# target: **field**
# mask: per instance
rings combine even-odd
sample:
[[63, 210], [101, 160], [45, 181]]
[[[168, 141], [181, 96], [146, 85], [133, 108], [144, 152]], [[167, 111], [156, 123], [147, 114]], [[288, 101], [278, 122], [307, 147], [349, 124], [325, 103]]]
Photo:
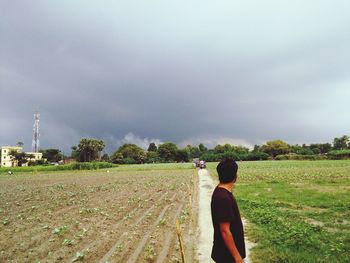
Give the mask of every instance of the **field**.
[[196, 209], [192, 205], [196, 196], [195, 170], [191, 168], [191, 164], [184, 165], [162, 165], [126, 166], [96, 171], [78, 171], [46, 172], [31, 174], [0, 175], [0, 262], [73, 262], [77, 261], [92, 262], [181, 262], [181, 253], [175, 229], [175, 220], [179, 220], [186, 256], [190, 263], [194, 255]]
[[[86, 171], [65, 171], [25, 173], [16, 172], [12, 177], [3, 172], [0, 176], [0, 262], [150, 262], [181, 262], [181, 250], [176, 236], [175, 222], [177, 218], [180, 224], [187, 262], [194, 262], [197, 242], [197, 180], [196, 171], [191, 168], [191, 164], [147, 164], [145, 165], [122, 165], [114, 168]], [[340, 161], [278, 161], [240, 162], [237, 185], [234, 191], [243, 216], [249, 221], [246, 233], [250, 240], [256, 243], [251, 252], [253, 263], [276, 262], [350, 262], [350, 175], [350, 160]], [[211, 163], [207, 165], [213, 177], [216, 178], [215, 163]]]
[[[350, 262], [350, 160], [342, 161], [281, 161], [243, 162], [239, 163], [239, 171], [237, 185], [233, 192], [236, 197], [242, 213], [249, 221], [248, 234], [249, 239], [257, 244], [252, 250], [253, 262]], [[216, 164], [212, 163], [208, 165], [212, 175], [216, 177], [215, 169]]]

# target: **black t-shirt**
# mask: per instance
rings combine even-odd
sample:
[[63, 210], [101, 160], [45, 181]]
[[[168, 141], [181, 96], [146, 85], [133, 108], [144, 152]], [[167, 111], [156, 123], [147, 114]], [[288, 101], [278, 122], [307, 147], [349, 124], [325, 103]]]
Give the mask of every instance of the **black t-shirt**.
[[211, 203], [211, 207], [212, 221], [214, 229], [214, 239], [212, 253], [211, 257], [217, 262], [230, 263], [235, 261], [226, 246], [222, 238], [220, 230], [220, 223], [225, 222], [230, 222], [230, 228], [236, 247], [240, 254], [242, 258], [246, 257], [245, 249], [243, 225], [241, 219], [239, 210], [236, 201], [231, 192], [225, 189], [220, 187], [216, 187], [212, 195]]

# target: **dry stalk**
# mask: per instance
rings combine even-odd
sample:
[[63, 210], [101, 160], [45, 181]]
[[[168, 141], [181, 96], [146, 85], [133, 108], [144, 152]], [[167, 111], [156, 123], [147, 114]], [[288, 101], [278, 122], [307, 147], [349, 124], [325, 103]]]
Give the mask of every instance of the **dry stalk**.
[[178, 238], [180, 249], [182, 261], [182, 263], [186, 263], [185, 256], [184, 246], [183, 243], [181, 233], [179, 222], [178, 218], [176, 221], [176, 230]]

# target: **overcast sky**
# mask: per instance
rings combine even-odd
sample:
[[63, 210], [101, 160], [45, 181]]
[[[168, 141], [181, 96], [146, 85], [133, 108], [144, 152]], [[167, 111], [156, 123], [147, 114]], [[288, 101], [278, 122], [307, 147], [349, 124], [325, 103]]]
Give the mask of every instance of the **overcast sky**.
[[32, 1], [0, 0], [0, 145], [11, 145], [23, 140], [26, 150], [31, 150], [31, 144], [34, 110], [41, 113], [40, 142], [42, 148], [57, 147], [69, 154], [71, 146], [78, 143], [83, 136], [104, 139], [109, 153], [123, 143], [132, 141], [146, 148], [151, 141], [159, 142], [172, 141], [181, 145], [202, 142], [209, 146], [222, 143], [251, 146], [272, 139], [282, 139], [290, 143], [332, 142], [333, 138], [350, 133], [350, 4], [349, 0], [317, 1], [236, 0], [224, 1], [191, 0], [117, 1]]

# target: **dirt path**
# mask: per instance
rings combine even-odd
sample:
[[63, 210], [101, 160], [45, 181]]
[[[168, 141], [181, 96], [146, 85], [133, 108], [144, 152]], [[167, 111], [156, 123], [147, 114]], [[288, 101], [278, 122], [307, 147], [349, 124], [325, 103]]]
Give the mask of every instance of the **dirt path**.
[[[210, 209], [211, 196], [214, 189], [215, 185], [210, 175], [208, 170], [204, 169], [198, 170], [199, 180], [199, 204], [198, 221], [199, 235], [198, 252], [198, 258], [199, 262], [215, 262], [211, 260], [211, 253], [213, 238], [213, 230], [211, 218], [211, 207]], [[250, 250], [254, 244], [245, 239], [246, 248], [246, 252], [247, 256], [244, 263], [250, 263]], [[246, 220], [242, 217], [243, 224], [246, 225]]]

